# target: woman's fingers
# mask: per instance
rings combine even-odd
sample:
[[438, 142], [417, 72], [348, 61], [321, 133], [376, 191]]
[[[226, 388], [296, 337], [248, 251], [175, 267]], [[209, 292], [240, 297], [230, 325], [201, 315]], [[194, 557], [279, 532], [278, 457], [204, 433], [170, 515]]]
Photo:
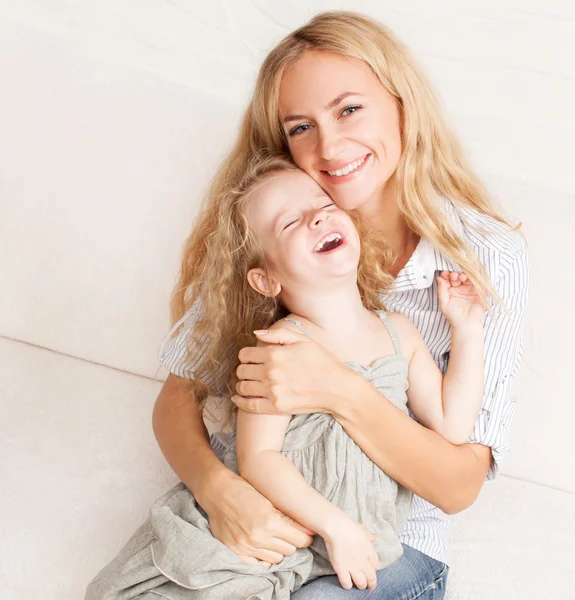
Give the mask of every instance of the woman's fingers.
[[239, 380], [263, 381], [265, 371], [263, 365], [247, 364], [240, 364], [236, 370], [236, 374]]
[[250, 397], [246, 398], [240, 395], [234, 395], [231, 399], [238, 408], [239, 409], [249, 413], [258, 414], [278, 414], [278, 413], [274, 406], [267, 398], [261, 397]]
[[273, 537], [268, 544], [268, 549], [279, 553], [285, 556], [291, 556], [296, 552], [297, 548], [296, 546], [278, 537]]
[[268, 569], [270, 568], [272, 563], [265, 561], [259, 560], [254, 557], [248, 556], [238, 555], [241, 560], [246, 564], [258, 565]]
[[270, 330], [262, 331], [255, 331], [256, 337], [263, 342], [270, 344], [287, 345], [308, 340], [308, 337], [304, 334], [287, 327], [277, 327]]
[[267, 562], [273, 564], [279, 564], [283, 560], [284, 556], [283, 554], [266, 549], [262, 549], [256, 548], [253, 552], [254, 556], [260, 561]]
[[269, 348], [265, 347], [243, 347], [239, 352], [238, 356], [241, 363], [246, 364], [261, 364], [265, 363], [268, 358], [269, 354]]
[[313, 540], [314, 533], [307, 528], [294, 521], [288, 517], [283, 517], [278, 525], [276, 531], [276, 537], [297, 548], [301, 548], [308, 547]]
[[265, 385], [260, 381], [241, 380], [236, 383], [236, 390], [239, 395], [246, 397], [265, 397], [267, 389]]

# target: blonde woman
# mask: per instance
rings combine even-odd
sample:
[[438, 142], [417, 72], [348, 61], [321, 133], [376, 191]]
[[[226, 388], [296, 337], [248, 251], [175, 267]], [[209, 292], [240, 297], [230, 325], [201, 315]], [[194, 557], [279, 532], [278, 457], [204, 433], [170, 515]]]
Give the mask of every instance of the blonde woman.
[[[508, 431], [516, 409], [511, 387], [521, 361], [524, 320], [528, 293], [529, 268], [524, 240], [501, 217], [466, 162], [457, 141], [443, 119], [429, 85], [408, 52], [389, 30], [371, 19], [351, 13], [323, 13], [281, 41], [265, 60], [235, 148], [218, 174], [210, 194], [214, 203], [239, 179], [254, 154], [265, 149], [286, 154], [327, 192], [340, 209], [356, 211], [387, 239], [395, 256], [388, 268], [396, 282], [384, 299], [389, 310], [405, 314], [417, 326], [441, 371], [446, 371], [450, 349], [450, 330], [436, 302], [435, 271], [465, 271], [480, 295], [492, 305], [485, 319], [485, 375], [483, 405], [468, 444], [455, 445], [403, 413], [362, 378], [348, 370], [330, 352], [306, 336], [283, 329], [259, 337], [269, 345], [240, 351], [236, 403], [243, 411], [267, 414], [331, 413], [366, 454], [393, 479], [415, 493], [410, 515], [401, 537], [405, 555], [378, 575], [377, 598], [442, 598], [445, 590], [448, 514], [459, 512], [474, 502], [486, 478], [494, 478], [508, 447]], [[210, 442], [200, 414], [205, 390], [222, 388], [217, 365], [203, 362], [206, 343], [227, 343], [231, 361], [237, 344], [216, 339], [221, 332], [203, 329], [197, 263], [194, 258], [202, 239], [190, 238], [173, 302], [173, 313], [180, 326], [165, 348], [163, 363], [171, 371], [154, 409], [154, 430], [165, 457], [205, 510], [214, 536], [247, 561], [274, 563], [311, 543], [310, 530], [286, 517], [246, 482], [224, 466], [216, 454], [224, 445], [217, 437]], [[369, 592], [343, 590], [332, 576], [305, 585], [292, 598], [355, 598]]]

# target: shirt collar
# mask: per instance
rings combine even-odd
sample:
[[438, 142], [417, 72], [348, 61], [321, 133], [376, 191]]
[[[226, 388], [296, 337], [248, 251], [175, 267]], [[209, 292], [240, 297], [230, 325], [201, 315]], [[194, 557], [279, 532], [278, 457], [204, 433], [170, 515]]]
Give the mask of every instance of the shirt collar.
[[[392, 291], [405, 291], [411, 289], [422, 289], [429, 288], [433, 283], [437, 271], [461, 271], [455, 262], [433, 247], [431, 242], [424, 238], [421, 238], [414, 252], [405, 266], [396, 277]], [[442, 204], [442, 210], [460, 236], [466, 239], [465, 227], [454, 206], [450, 201], [446, 200]]]

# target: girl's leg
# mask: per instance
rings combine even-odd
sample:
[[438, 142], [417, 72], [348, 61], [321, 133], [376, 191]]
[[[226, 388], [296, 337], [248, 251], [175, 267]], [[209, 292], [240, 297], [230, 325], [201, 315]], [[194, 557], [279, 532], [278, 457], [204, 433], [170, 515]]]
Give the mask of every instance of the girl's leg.
[[346, 590], [341, 587], [336, 576], [321, 577], [304, 586], [299, 590], [291, 595], [292, 600], [427, 600], [443, 600], [448, 572], [447, 566], [404, 544], [404, 555], [393, 564], [377, 573], [378, 584], [376, 590], [359, 590], [355, 587], [350, 590]]

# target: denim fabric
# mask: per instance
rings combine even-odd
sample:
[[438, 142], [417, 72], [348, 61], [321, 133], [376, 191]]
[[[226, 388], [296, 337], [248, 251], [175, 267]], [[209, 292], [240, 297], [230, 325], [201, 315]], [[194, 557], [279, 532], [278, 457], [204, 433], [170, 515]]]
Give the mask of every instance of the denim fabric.
[[377, 588], [373, 590], [359, 590], [355, 587], [350, 590], [346, 590], [341, 587], [336, 576], [324, 576], [305, 585], [299, 590], [291, 595], [292, 600], [442, 600], [444, 596], [449, 568], [444, 564], [404, 544], [404, 554], [394, 564], [377, 572]]

